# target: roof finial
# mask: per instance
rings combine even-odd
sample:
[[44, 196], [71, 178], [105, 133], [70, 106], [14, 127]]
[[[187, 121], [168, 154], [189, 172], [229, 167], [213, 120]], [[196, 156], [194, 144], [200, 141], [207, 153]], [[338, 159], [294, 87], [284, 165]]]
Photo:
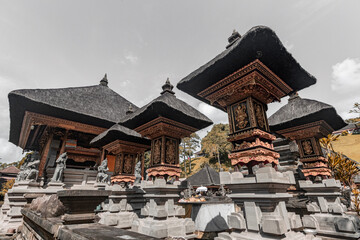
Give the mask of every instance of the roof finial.
[[163, 91], [160, 93], [163, 94], [166, 92], [168, 92], [172, 94], [175, 94], [172, 90], [174, 86], [171, 84], [169, 79], [168, 77], [165, 83], [162, 87]]
[[241, 38], [241, 35], [234, 29], [231, 36], [228, 39], [229, 44], [225, 47], [228, 48], [234, 44], [237, 40]]
[[126, 110], [126, 115], [128, 115], [134, 112], [131, 102], [130, 104], [127, 111]]
[[103, 78], [100, 82], [100, 85], [104, 86], [108, 86], [108, 82], [107, 75], [106, 72]]
[[297, 93], [299, 92], [294, 92], [290, 94], [289, 97], [288, 102], [289, 102], [295, 99], [300, 98], [299, 94]]

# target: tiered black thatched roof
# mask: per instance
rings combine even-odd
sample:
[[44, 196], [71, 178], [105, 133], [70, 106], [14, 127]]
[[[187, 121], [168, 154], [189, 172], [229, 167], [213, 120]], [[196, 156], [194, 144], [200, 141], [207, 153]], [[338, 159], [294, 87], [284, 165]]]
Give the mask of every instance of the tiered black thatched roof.
[[200, 98], [197, 94], [212, 85], [250, 63], [257, 59], [263, 63], [285, 82], [295, 91], [305, 88], [316, 83], [316, 79], [300, 66], [300, 65], [285, 48], [273, 30], [264, 26], [257, 26], [249, 30], [246, 34], [241, 37], [237, 34], [233, 34], [229, 39], [230, 44], [227, 49], [210, 61], [181, 80], [177, 85], [179, 89], [203, 101], [207, 102], [207, 100]]
[[343, 120], [337, 113], [335, 109], [330, 105], [314, 100], [301, 98], [296, 94], [291, 97], [286, 105], [282, 107], [276, 112], [268, 119], [271, 131], [277, 131], [321, 120], [325, 121], [335, 130], [339, 129], [345, 126], [346, 124]]
[[142, 107], [134, 111], [133, 113], [126, 116], [120, 121], [120, 124], [132, 129], [133, 129], [161, 116], [187, 125], [193, 127], [197, 129], [201, 129], [206, 127], [212, 124], [211, 120], [203, 114], [188, 104], [181, 100], [177, 99], [172, 89], [173, 87], [168, 80], [163, 87], [163, 91], [160, 96], [153, 100], [149, 103]]
[[125, 127], [118, 124], [115, 124], [110, 128], [97, 136], [90, 142], [90, 144], [96, 147], [101, 147], [116, 140], [120, 140], [147, 145], [150, 147], [151, 142], [148, 138], [143, 138], [140, 134], [135, 131]]
[[207, 164], [205, 164], [205, 166], [199, 171], [193, 175], [184, 180], [186, 183], [190, 183], [193, 186], [209, 186], [220, 185], [220, 181], [219, 172], [216, 171]]
[[20, 132], [25, 111], [33, 112], [55, 117], [107, 128], [111, 126], [125, 116], [130, 104], [137, 110], [136, 106], [109, 88], [103, 78], [101, 85], [92, 86], [52, 89], [28, 89], [16, 90], [9, 93], [10, 113], [10, 121], [11, 119], [9, 141], [17, 145], [18, 143]]

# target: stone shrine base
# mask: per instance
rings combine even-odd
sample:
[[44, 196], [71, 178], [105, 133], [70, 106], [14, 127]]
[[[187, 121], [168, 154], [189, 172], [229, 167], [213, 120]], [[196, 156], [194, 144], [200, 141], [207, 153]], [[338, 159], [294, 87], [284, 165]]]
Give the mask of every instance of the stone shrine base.
[[241, 233], [237, 232], [232, 232], [231, 234], [224, 232], [226, 233], [219, 233], [215, 240], [321, 240], [321, 238], [317, 238], [312, 235], [305, 235], [299, 232], [293, 232], [295, 231], [288, 232], [282, 235], [277, 236], [271, 235], [262, 234], [255, 232], [246, 231]]
[[41, 217], [35, 213], [27, 209], [23, 209], [22, 213], [24, 216], [24, 222], [23, 226], [21, 230], [21, 239], [35, 239], [39, 240], [52, 239], [81, 240], [106, 239], [111, 240], [127, 240], [131, 239], [146, 240], [156, 240], [157, 238], [152, 237], [114, 227], [104, 225], [96, 223], [87, 224], [83, 224], [63, 225], [60, 218], [48, 218], [46, 219]]
[[100, 217], [100, 219], [99, 223], [102, 224], [109, 226], [114, 226], [114, 227], [126, 229], [131, 228], [132, 224], [134, 220], [138, 219], [138, 215], [133, 212], [115, 212], [117, 213], [109, 212], [98, 213], [98, 217]]
[[138, 219], [134, 221], [131, 230], [132, 231], [147, 235], [152, 236], [159, 238], [174, 237], [181, 237], [185, 239], [191, 239], [196, 238], [194, 222], [188, 218], [184, 218], [170, 217], [166, 219], [162, 220], [158, 220], [151, 217], [148, 217], [143, 219]]

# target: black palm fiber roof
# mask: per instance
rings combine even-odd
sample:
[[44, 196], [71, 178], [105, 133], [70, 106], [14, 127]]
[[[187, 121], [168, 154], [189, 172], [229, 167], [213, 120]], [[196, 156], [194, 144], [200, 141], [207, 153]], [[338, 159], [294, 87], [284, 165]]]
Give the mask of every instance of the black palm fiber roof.
[[130, 104], [136, 109], [138, 108], [133, 104], [108, 87], [101, 85], [92, 86], [52, 89], [29, 89], [15, 90], [9, 93], [10, 119], [11, 120], [9, 141], [17, 145], [18, 144], [23, 118], [26, 111], [38, 113], [55, 117], [92, 125], [102, 127], [108, 128], [125, 116]]
[[173, 92], [165, 91], [161, 95], [144, 106], [134, 111], [133, 113], [126, 116], [120, 121], [120, 124], [132, 129], [136, 128], [146, 123], [159, 117], [164, 117], [187, 125], [197, 129], [201, 129], [206, 127], [212, 124], [211, 120], [203, 114], [185, 102], [179, 99], [177, 99]]
[[326, 121], [335, 131], [347, 125], [343, 120], [337, 113], [335, 109], [331, 105], [320, 102], [315, 100], [300, 98], [299, 96], [295, 96], [290, 98], [288, 103], [272, 115], [270, 116], [268, 120], [271, 131], [277, 131], [317, 121], [322, 120]]
[[177, 84], [177, 88], [199, 99], [208, 103], [207, 99], [203, 99], [197, 95], [198, 93], [238, 70], [257, 59], [258, 59], [270, 69], [285, 82], [295, 91], [305, 88], [316, 83], [316, 78], [303, 69], [300, 65], [286, 49], [281, 42], [273, 30], [265, 26], [257, 26], [252, 28], [232, 45], [213, 59], [184, 78]]
[[185, 181], [189, 183], [193, 186], [205, 186], [220, 185], [220, 180], [219, 173], [212, 168], [207, 164], [202, 168], [202, 169], [193, 175], [187, 178]]
[[90, 144], [96, 147], [101, 147], [116, 140], [121, 140], [129, 142], [142, 144], [144, 145], [148, 145], [150, 149], [151, 140], [147, 139], [148, 138], [143, 138], [140, 134], [135, 131], [125, 127], [118, 124], [115, 124], [110, 128], [97, 136], [90, 142]]

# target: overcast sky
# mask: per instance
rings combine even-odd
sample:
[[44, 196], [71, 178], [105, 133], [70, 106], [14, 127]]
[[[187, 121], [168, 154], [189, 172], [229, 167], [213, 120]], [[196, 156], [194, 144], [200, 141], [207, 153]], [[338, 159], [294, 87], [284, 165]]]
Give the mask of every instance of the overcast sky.
[[[332, 1], [328, 0], [290, 1], [253, 1], [208, 1], [173, 1], [169, 0], [157, 1], [112, 0], [100, 1], [67, 1], [63, 0], [59, 1], [6, 1], [0, 0], [0, 157], [3, 162], [17, 161], [21, 156], [21, 150], [8, 142], [9, 126], [9, 110], [7, 94], [12, 90], [23, 88], [54, 88], [96, 85], [106, 72], [110, 87], [128, 100], [140, 107], [159, 95], [161, 88], [167, 77], [174, 84], [224, 50], [228, 39], [234, 28], [242, 35], [252, 27], [258, 25], [265, 25], [273, 29], [287, 48], [304, 68], [318, 79], [317, 84], [301, 91], [299, 96], [319, 100], [333, 105], [344, 119], [355, 116], [348, 113], [354, 102], [360, 101], [360, 1]], [[227, 115], [175, 89], [176, 95], [204, 113], [216, 123], [227, 122]], [[280, 103], [269, 104], [268, 117], [282, 105], [287, 103], [287, 97]], [[206, 133], [207, 129], [200, 132], [201, 137]]]

